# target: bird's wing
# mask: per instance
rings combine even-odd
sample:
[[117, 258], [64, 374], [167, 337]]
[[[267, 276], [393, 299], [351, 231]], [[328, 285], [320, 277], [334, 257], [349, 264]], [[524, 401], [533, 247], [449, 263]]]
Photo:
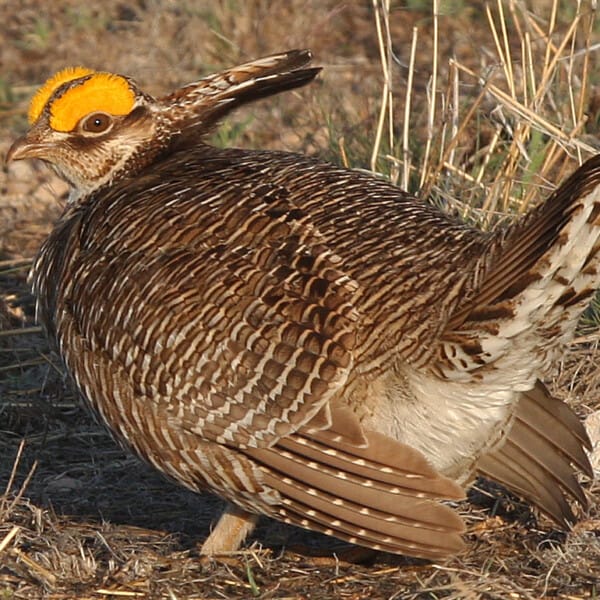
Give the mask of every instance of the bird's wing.
[[433, 559], [459, 552], [464, 546], [461, 536], [465, 529], [462, 520], [450, 506], [440, 503], [439, 499], [462, 499], [465, 493], [459, 485], [435, 472], [419, 451], [376, 432], [361, 431], [365, 444], [349, 444], [345, 431], [361, 428], [349, 409], [334, 405], [331, 411], [331, 427], [324, 430], [303, 431], [281, 439], [273, 448], [249, 448], [247, 454], [261, 466], [263, 483], [278, 492], [280, 499], [272, 514], [281, 520], [379, 550]]
[[[188, 428], [205, 438], [235, 447], [266, 445], [309, 422], [345, 382], [352, 367], [354, 346], [360, 318], [351, 301], [357, 284], [344, 274], [338, 258], [321, 243], [317, 234], [295, 209], [256, 194], [255, 202], [235, 203], [235, 186], [225, 181], [222, 189], [199, 197], [185, 190], [166, 202], [160, 189], [148, 190], [139, 182], [143, 192], [137, 194], [133, 183], [127, 187], [128, 201], [111, 203], [109, 198], [82, 227], [82, 249], [73, 265], [72, 278], [81, 283], [76, 302], [70, 306], [81, 336], [107, 360], [126, 369], [136, 396], [161, 406], [172, 426]], [[226, 192], [233, 199], [227, 207], [219, 204], [219, 194]]]

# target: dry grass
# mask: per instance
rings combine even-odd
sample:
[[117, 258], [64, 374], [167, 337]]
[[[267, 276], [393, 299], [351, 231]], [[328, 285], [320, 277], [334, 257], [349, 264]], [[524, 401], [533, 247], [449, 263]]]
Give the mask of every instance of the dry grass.
[[[286, 48], [311, 46], [325, 73], [318, 85], [247, 109], [216, 135], [219, 143], [294, 150], [316, 154], [357, 167], [377, 169], [404, 187], [486, 227], [536, 203], [597, 146], [596, 129], [600, 107], [597, 74], [598, 30], [590, 3], [535, 2], [535, 13], [519, 2], [471, 3], [410, 2], [411, 10], [385, 0], [361, 3], [335, 1], [161, 2], [153, 0], [128, 5], [111, 0], [92, 7], [70, 0], [55, 1], [41, 14], [36, 1], [4, 2], [0, 32], [0, 153], [25, 126], [26, 97], [54, 70], [75, 62], [134, 75], [149, 91], [159, 93], [225, 65]], [[589, 486], [592, 509], [569, 534], [554, 531], [547, 521], [536, 519], [527, 506], [488, 485], [474, 490], [461, 509], [469, 524], [467, 553], [439, 564], [365, 552], [351, 553], [342, 543], [270, 522], [262, 523], [250, 548], [216, 564], [200, 560], [197, 549], [218, 509], [219, 500], [182, 491], [122, 452], [82, 409], [33, 321], [33, 303], [24, 280], [32, 254], [60, 211], [65, 187], [40, 165], [18, 164], [0, 176], [0, 491], [0, 599], [19, 598], [349, 598], [594, 598], [600, 594], [600, 511], [596, 500], [600, 487]], [[591, 319], [554, 375], [552, 386], [584, 417], [599, 409], [596, 319]]]

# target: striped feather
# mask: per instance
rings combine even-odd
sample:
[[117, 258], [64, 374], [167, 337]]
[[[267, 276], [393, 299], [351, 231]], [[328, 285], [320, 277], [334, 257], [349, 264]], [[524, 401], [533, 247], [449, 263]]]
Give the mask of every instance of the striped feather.
[[530, 501], [559, 525], [569, 528], [576, 520], [566, 498], [576, 501], [585, 511], [588, 505], [585, 494], [576, 476], [579, 469], [589, 477], [593, 477], [593, 470], [584, 449], [592, 448], [589, 439], [581, 423], [567, 405], [551, 396], [543, 384], [539, 381], [533, 390], [521, 394], [512, 427], [503, 446], [490, 454], [482, 456], [478, 464], [478, 472], [503, 484], [512, 491]]
[[590, 475], [585, 432], [573, 413], [538, 384], [573, 333], [577, 318], [600, 283], [600, 155], [586, 162], [541, 206], [506, 229], [489, 234], [473, 229], [378, 178], [288, 153], [212, 148], [200, 136], [236, 106], [309, 83], [320, 69], [307, 67], [311, 52], [293, 49], [212, 75], [156, 100], [125, 78], [136, 101], [129, 115], [104, 115], [111, 128], [96, 136], [79, 127], [56, 135], [49, 120], [54, 104], [84, 83], [76, 78], [52, 92], [32, 129], [9, 149], [8, 159], [35, 157], [51, 162], [73, 187], [69, 206], [38, 254], [31, 275], [40, 320], [53, 339], [81, 394], [121, 442], [172, 479], [194, 490], [206, 486], [232, 503], [203, 548], [208, 553], [235, 549], [254, 525], [256, 512], [376, 549], [436, 559], [461, 550], [464, 524], [444, 500], [458, 500], [474, 470], [496, 479], [535, 504], [563, 527], [575, 520], [570, 501], [585, 508], [587, 499], [577, 479], [578, 470]]

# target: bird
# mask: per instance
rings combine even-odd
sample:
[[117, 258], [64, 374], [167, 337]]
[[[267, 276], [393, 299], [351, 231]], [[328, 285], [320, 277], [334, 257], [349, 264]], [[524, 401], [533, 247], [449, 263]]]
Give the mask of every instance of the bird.
[[217, 148], [206, 137], [236, 107], [311, 83], [320, 72], [309, 50], [288, 50], [209, 75], [162, 97], [152, 97], [127, 76], [80, 67], [67, 68], [52, 76], [31, 99], [28, 131], [11, 145], [5, 160], [42, 159], [71, 186], [64, 211], [35, 257], [30, 275], [37, 315], [81, 396], [122, 445], [174, 481], [194, 491], [209, 490], [226, 500], [226, 508], [200, 549], [210, 557], [239, 550], [261, 515], [375, 550], [436, 560], [464, 551], [466, 527], [456, 508], [477, 476], [492, 479], [527, 501], [565, 530], [589, 504], [578, 475], [594, 475], [586, 453], [591, 443], [577, 415], [542, 383], [574, 335], [576, 324], [600, 283], [600, 155], [587, 160], [540, 205], [509, 223], [484, 232], [405, 192], [383, 178], [299, 154], [273, 150]]

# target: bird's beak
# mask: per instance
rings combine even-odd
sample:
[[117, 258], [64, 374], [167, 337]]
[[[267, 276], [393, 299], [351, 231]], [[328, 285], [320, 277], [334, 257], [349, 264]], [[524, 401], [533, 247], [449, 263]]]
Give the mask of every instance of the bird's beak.
[[49, 144], [35, 141], [29, 133], [16, 140], [9, 149], [4, 162], [8, 165], [8, 164], [14, 161], [30, 158], [46, 158], [49, 147]]

